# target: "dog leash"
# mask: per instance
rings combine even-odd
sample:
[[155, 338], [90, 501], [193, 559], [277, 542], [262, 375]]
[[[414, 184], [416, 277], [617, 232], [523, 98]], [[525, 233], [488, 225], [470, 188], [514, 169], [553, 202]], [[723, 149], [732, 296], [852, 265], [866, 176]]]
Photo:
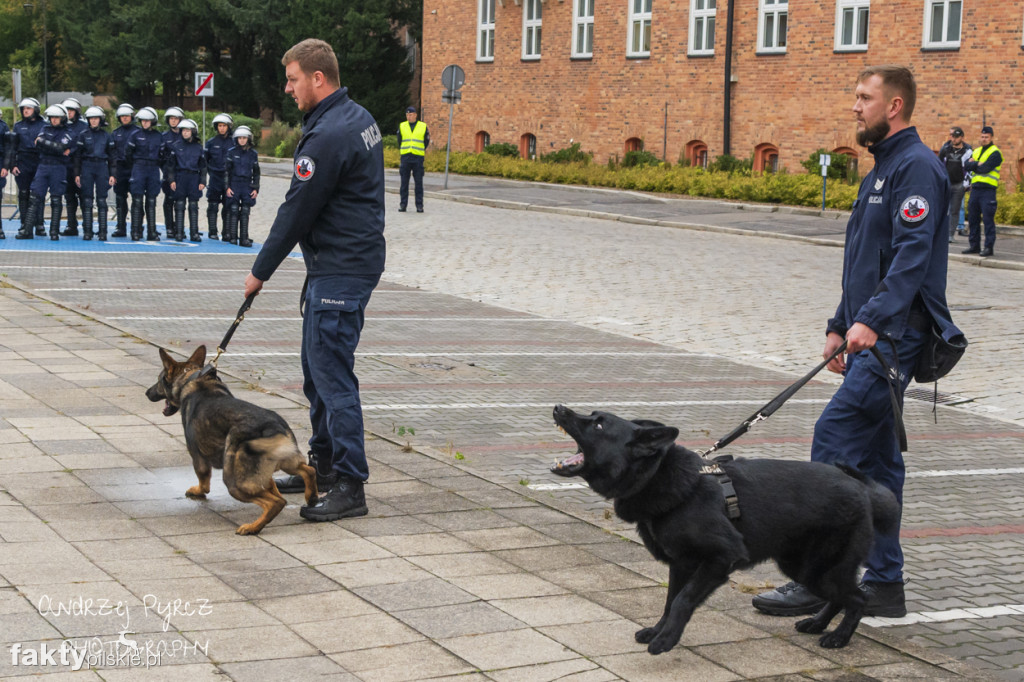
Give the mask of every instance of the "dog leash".
[[241, 322], [243, 321], [245, 313], [249, 310], [258, 292], [254, 292], [247, 297], [237, 312], [236, 317], [218, 346], [216, 355], [210, 364], [216, 371], [218, 360], [224, 352], [232, 337]]

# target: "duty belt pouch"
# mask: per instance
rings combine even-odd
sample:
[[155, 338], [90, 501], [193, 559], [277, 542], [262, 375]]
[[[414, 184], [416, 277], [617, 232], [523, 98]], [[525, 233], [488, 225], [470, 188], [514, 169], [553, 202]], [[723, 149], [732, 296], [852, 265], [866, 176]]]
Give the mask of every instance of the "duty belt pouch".
[[946, 376], [958, 362], [965, 352], [968, 345], [966, 337], [962, 334], [953, 335], [949, 340], [945, 339], [937, 327], [932, 326], [918, 361], [914, 376], [915, 381], [919, 383], [930, 383]]

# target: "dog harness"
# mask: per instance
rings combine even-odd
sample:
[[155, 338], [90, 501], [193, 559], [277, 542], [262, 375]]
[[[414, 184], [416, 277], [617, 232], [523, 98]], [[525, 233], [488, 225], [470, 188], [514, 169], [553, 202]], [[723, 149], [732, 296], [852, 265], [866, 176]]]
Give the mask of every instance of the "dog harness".
[[699, 469], [699, 474], [714, 476], [721, 485], [725, 499], [727, 515], [731, 521], [740, 518], [740, 510], [738, 501], [738, 497], [733, 484], [726, 472], [721, 468], [720, 464], [725, 462], [732, 461], [733, 457], [730, 455], [721, 455], [709, 461]]

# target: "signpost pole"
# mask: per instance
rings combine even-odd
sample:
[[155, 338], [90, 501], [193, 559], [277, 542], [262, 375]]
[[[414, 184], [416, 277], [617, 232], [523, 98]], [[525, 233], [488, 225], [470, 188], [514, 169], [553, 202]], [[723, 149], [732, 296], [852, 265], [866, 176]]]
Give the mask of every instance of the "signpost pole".
[[453, 95], [450, 99], [449, 119], [447, 143], [446, 148], [446, 161], [445, 168], [444, 189], [448, 190], [448, 177], [452, 135], [452, 126], [454, 111], [454, 92], [452, 92]]

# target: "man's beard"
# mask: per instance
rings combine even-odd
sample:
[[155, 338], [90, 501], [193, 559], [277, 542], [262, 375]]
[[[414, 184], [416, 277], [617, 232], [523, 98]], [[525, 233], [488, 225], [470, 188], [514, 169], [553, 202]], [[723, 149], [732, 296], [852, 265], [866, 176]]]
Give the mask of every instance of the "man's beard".
[[857, 131], [856, 135], [856, 139], [859, 145], [866, 147], [884, 140], [889, 133], [891, 128], [887, 120], [884, 119], [876, 125]]

